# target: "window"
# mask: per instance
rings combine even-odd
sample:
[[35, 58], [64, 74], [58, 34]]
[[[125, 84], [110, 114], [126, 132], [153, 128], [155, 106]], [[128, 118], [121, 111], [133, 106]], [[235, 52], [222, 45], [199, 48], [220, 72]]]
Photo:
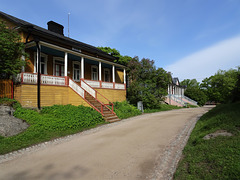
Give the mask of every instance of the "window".
[[98, 67], [96, 66], [91, 66], [91, 80], [95, 80], [98, 81]]
[[55, 76], [64, 76], [64, 63], [63, 58], [58, 57], [54, 57], [53, 66], [53, 71]]
[[[43, 74], [47, 74], [47, 55], [42, 53], [41, 52], [41, 56], [40, 69], [40, 73]], [[34, 73], [37, 73], [38, 68], [36, 67], [38, 67], [37, 58], [37, 54], [35, 51], [34, 56]]]
[[106, 82], [110, 82], [110, 69], [104, 69], [104, 81]]
[[73, 62], [73, 80], [76, 81], [80, 81], [80, 62]]

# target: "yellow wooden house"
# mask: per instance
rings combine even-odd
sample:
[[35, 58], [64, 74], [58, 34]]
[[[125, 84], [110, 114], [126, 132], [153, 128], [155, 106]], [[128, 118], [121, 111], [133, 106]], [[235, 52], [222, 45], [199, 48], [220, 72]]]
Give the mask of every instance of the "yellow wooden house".
[[14, 86], [14, 98], [20, 102], [23, 107], [29, 107], [48, 106], [56, 104], [60, 104], [64, 105], [68, 104], [89, 106], [95, 109], [107, 117], [110, 122], [113, 118], [114, 113], [107, 105], [112, 105], [112, 102], [118, 101], [120, 102], [126, 100], [126, 75], [125, 66], [116, 63], [116, 58], [100, 50], [95, 47], [78, 41], [65, 36], [63, 32], [64, 27], [56, 22], [48, 21], [48, 29], [45, 29], [0, 11], [0, 20], [5, 22], [9, 28], [13, 28], [17, 30], [21, 36], [22, 40], [25, 44], [25, 52], [29, 54], [29, 58], [24, 60], [28, 62], [25, 68], [22, 68], [22, 72], [18, 78], [19, 83]]

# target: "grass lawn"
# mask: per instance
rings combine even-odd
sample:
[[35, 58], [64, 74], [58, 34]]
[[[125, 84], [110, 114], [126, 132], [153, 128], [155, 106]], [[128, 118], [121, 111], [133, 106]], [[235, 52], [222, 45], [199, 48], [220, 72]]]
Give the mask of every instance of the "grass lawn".
[[[185, 148], [184, 148], [182, 160], [179, 162], [177, 170], [175, 174], [174, 179], [178, 180], [197, 179], [215, 180], [218, 179], [240, 179], [240, 102], [232, 104], [219, 105], [201, 117], [193, 131]], [[233, 134], [233, 136], [220, 136], [208, 140], [204, 140], [203, 137], [208, 134], [216, 132], [218, 130], [225, 130], [228, 132]]]

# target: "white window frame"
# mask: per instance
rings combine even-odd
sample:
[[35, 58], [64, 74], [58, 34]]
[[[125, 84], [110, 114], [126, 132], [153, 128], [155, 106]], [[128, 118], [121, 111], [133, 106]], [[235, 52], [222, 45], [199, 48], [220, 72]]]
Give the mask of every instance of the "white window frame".
[[[110, 81], [110, 77], [111, 73], [110, 75], [110, 69], [108, 68], [104, 68], [104, 82], [111, 82]], [[105, 77], [105, 72], [108, 72], [109, 78], [109, 80], [107, 81]]]
[[[45, 58], [44, 59], [44, 62], [40, 62], [42, 63], [40, 64], [44, 64], [44, 72], [46, 73], [43, 73], [47, 75], [48, 73], [47, 72], [47, 68], [48, 56], [46, 54], [42, 53], [41, 52], [41, 57]], [[37, 60], [37, 52], [34, 52], [34, 72], [32, 73], [37, 73], [37, 65], [38, 67]], [[41, 71], [41, 65], [40, 66], [40, 73]]]
[[[56, 76], [55, 68], [56, 62], [57, 61], [62, 61], [63, 63], [64, 68], [63, 68], [65, 72], [65, 69], [64, 58], [60, 57], [53, 57], [53, 75]], [[63, 76], [60, 77], [64, 77], [64, 73], [63, 71]]]
[[[77, 61], [73, 61], [72, 63], [73, 69], [73, 75], [72, 79], [77, 82], [80, 82], [81, 76], [81, 63]], [[75, 79], [74, 76], [75, 70], [74, 65], [76, 65], [74, 64], [79, 65], [79, 70], [78, 68], [79, 72], [79, 79]]]
[[[98, 81], [98, 77], [99, 79], [98, 74], [98, 66], [94, 65], [92, 65], [91, 68], [91, 80]], [[96, 68], [97, 70], [96, 75], [97, 79], [93, 79], [93, 68]]]

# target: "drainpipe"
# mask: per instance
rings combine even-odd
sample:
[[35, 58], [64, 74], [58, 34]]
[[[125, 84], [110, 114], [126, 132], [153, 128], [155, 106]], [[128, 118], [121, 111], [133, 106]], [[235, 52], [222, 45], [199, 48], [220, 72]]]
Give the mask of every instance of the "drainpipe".
[[38, 66], [37, 70], [38, 74], [37, 72], [37, 106], [39, 111], [41, 108], [40, 99], [41, 101], [40, 97], [40, 93], [41, 77], [40, 70], [41, 60], [41, 56], [40, 58], [41, 54], [40, 52], [41, 48], [40, 50], [39, 40], [37, 39], [35, 39], [36, 44], [37, 48], [37, 54], [38, 64], [37, 68]]

